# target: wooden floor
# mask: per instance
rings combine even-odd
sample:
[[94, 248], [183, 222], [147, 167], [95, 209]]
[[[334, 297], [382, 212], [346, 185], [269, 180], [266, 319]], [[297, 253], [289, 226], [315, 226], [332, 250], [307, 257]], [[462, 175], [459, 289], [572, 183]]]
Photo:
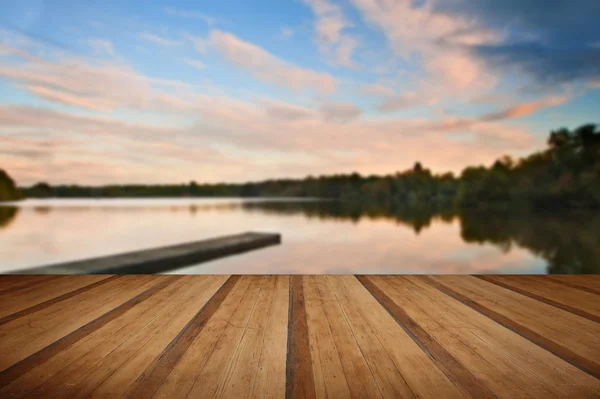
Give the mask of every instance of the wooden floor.
[[0, 276], [0, 398], [26, 397], [33, 398], [127, 397], [132, 398], [304, 398], [600, 398], [600, 276], [232, 276], [103, 275], [35, 276]]

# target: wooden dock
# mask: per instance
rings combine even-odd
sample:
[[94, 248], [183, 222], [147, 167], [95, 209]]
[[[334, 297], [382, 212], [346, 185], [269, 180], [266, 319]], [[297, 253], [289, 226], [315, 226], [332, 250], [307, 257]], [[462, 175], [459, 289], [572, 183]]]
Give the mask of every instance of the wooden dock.
[[150, 274], [166, 272], [179, 268], [213, 260], [281, 243], [281, 234], [247, 232], [239, 234], [213, 238], [194, 242], [156, 248], [145, 249], [131, 252], [44, 266], [15, 271], [14, 274]]
[[367, 276], [337, 275], [325, 276], [131, 275], [0, 276], [0, 398], [213, 398], [527, 398], [600, 398], [600, 276]]

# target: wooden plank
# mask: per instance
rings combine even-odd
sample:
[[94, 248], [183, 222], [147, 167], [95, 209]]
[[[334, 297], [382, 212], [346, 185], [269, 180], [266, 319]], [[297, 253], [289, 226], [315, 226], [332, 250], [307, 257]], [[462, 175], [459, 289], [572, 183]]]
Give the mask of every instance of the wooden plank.
[[440, 281], [465, 297], [505, 318], [503, 322], [508, 324], [512, 330], [520, 330], [527, 338], [538, 339], [543, 336], [543, 341], [534, 341], [570, 363], [582, 369], [600, 372], [600, 324], [588, 320], [531, 298], [526, 297], [488, 282], [468, 276], [431, 276], [435, 280]]
[[[0, 322], [0, 326], [11, 321], [42, 310], [71, 298], [77, 295], [107, 283], [117, 278], [117, 276], [105, 275], [97, 275], [93, 276], [68, 276], [65, 278], [42, 287], [38, 286], [17, 292], [17, 293], [8, 294], [10, 298], [0, 295]], [[77, 277], [70, 279], [68, 277]]]
[[[563, 276], [549, 275], [546, 277], [558, 283], [579, 289], [588, 292], [595, 294], [600, 295], [600, 287], [596, 289], [596, 286], [600, 286], [600, 284], [594, 284], [594, 280], [599, 278], [595, 276], [589, 276], [586, 281], [569, 278], [575, 276]], [[578, 275], [574, 277], [579, 277]], [[589, 283], [591, 279], [591, 284]]]
[[305, 295], [305, 303], [311, 355], [316, 397], [318, 398], [339, 397], [351, 397], [350, 391], [338, 352], [324, 308], [317, 284], [317, 278], [323, 277], [307, 276], [303, 276], [303, 288]]
[[[131, 276], [123, 276], [118, 279], [57, 304], [0, 326], [0, 370], [6, 369], [34, 354], [55, 342], [74, 332], [140, 294], [154, 285], [166, 279], [166, 276], [146, 276], [142, 279]], [[84, 336], [89, 333], [89, 327], [86, 327]], [[75, 337], [80, 337], [82, 333], [77, 333]]]
[[[465, 328], [470, 328], [478, 337], [489, 345], [496, 347], [499, 352], [510, 359], [514, 364], [522, 369], [527, 370], [538, 378], [559, 397], [593, 397], [600, 394], [600, 381], [542, 347], [519, 334], [519, 330], [512, 330], [509, 319], [490, 309], [484, 307], [457, 292], [452, 287], [442, 283], [442, 279], [451, 276], [420, 276], [415, 279], [420, 279], [439, 291], [440, 293], [436, 299], [437, 304], [451, 306]], [[445, 301], [442, 294], [454, 299], [456, 301]], [[477, 312], [485, 317], [476, 317]]]
[[208, 322], [204, 329], [192, 343], [184, 355], [168, 376], [163, 384], [154, 396], [156, 398], [171, 398], [188, 397], [188, 396], [198, 377], [223, 334], [226, 328], [234, 323], [232, 319], [247, 293], [253, 278], [249, 276], [243, 276], [235, 286], [214, 315]]
[[590, 290], [594, 293], [600, 293], [600, 275], [596, 274], [592, 275], [588, 274], [589, 275], [555, 275], [547, 276], [553, 279], [575, 285], [579, 288], [584, 287]]
[[[510, 350], [510, 347], [500, 348], [480, 338], [477, 326], [477, 318], [488, 321], [485, 317], [457, 302], [443, 298], [443, 294], [413, 276], [399, 277], [374, 278], [375, 283], [414, 320], [467, 369], [499, 398], [530, 398], [530, 396], [547, 398], [558, 397], [541, 381], [532, 373], [522, 369], [507, 357], [504, 352]], [[465, 315], [460, 309], [472, 312]]]
[[501, 276], [479, 275], [478, 278], [495, 284], [521, 294], [570, 312], [593, 321], [600, 323], [600, 302], [595, 294], [584, 292], [574, 288], [564, 286], [544, 278], [543, 280], [531, 278], [534, 276]]
[[287, 348], [288, 316], [289, 292], [289, 276], [276, 276], [276, 283], [273, 301], [270, 309], [260, 357], [251, 397], [259, 399], [261, 398], [270, 399], [281, 398], [285, 396], [286, 388], [286, 370]]
[[36, 390], [41, 393], [47, 390], [43, 387], [37, 388], [58, 374], [63, 373], [54, 380], [61, 381], [65, 379], [64, 375], [69, 376], [75, 370], [86, 370], [94, 364], [94, 356], [102, 357], [132, 337], [164, 312], [173, 309], [173, 304], [177, 305], [181, 299], [186, 300], [189, 296], [187, 291], [191, 288], [198, 287], [199, 280], [191, 276], [177, 276], [172, 283], [154, 293], [147, 299], [106, 324], [71, 346], [65, 349], [52, 358], [24, 374], [0, 390], [0, 397], [15, 398], [24, 396]]
[[353, 276], [328, 276], [327, 280], [351, 327], [355, 338], [383, 397], [430, 397], [463, 398], [464, 396], [435, 364], [407, 334], [361, 283]]
[[216, 345], [214, 347], [202, 369], [198, 375], [189, 393], [189, 397], [222, 397], [228, 377], [235, 364], [236, 355], [240, 350], [240, 345], [248, 329], [250, 321], [255, 312], [262, 287], [266, 281], [264, 276], [250, 277], [251, 281], [248, 289], [224, 330]]
[[346, 317], [340, 304], [334, 293], [334, 290], [327, 279], [336, 277], [319, 276], [316, 280], [320, 302], [324, 308], [325, 316], [331, 330], [333, 338], [343, 369], [350, 392], [350, 397], [355, 398], [381, 398], [382, 394], [377, 385], [376, 379], [370, 369], [358, 343], [352, 332], [352, 328]]
[[[232, 357], [231, 363], [223, 377], [224, 381], [221, 389], [216, 392], [216, 397], [231, 398], [265, 397], [254, 390], [259, 368], [260, 359], [265, 348], [264, 344], [267, 330], [273, 326], [268, 323], [274, 321], [281, 326], [287, 326], [280, 320], [272, 320], [271, 316], [276, 292], [277, 282], [277, 276], [264, 276], [262, 286], [254, 309], [250, 317], [247, 327], [235, 353]], [[280, 343], [279, 348], [279, 370], [274, 370], [278, 375], [283, 377], [278, 388], [279, 393], [285, 393], [285, 376], [286, 342]], [[279, 297], [285, 302], [285, 298]]]
[[[53, 341], [54, 335], [37, 345], [32, 349], [30, 345], [15, 355], [16, 350], [22, 348], [13, 340], [2, 347], [2, 370], [0, 374], [0, 387], [3, 387], [12, 381], [55, 356], [65, 349], [73, 345], [106, 324], [118, 317], [166, 286], [173, 281], [173, 277], [166, 277], [147, 280], [137, 280], [138, 290], [133, 290], [127, 293], [135, 295], [126, 300], [127, 296], [123, 297], [117, 297], [117, 301], [122, 301], [116, 308], [111, 300], [107, 305], [109, 311], [102, 314], [106, 309], [99, 305], [101, 316], [87, 322], [71, 332], [65, 335], [61, 331], [58, 335], [63, 337]], [[85, 322], [90, 317], [87, 313], [85, 318], [76, 321]], [[20, 321], [20, 319], [2, 327], [5, 327]], [[92, 317], [97, 314], [90, 312]], [[41, 348], [35, 351], [40, 345]]]
[[442, 371], [461, 391], [466, 397], [475, 398], [494, 398], [496, 397], [488, 388], [457, 360], [429, 334], [418, 324], [367, 276], [356, 276], [365, 287], [379, 302], [417, 344], [426, 353], [434, 360], [436, 364]]
[[304, 398], [308, 399], [316, 397], [314, 376], [312, 368], [312, 364], [305, 302], [302, 276], [291, 276], [290, 281], [288, 331], [287, 372], [286, 399]]
[[268, 233], [247, 232], [240, 234], [221, 237], [171, 246], [143, 250], [108, 256], [58, 264], [43, 266], [29, 269], [16, 271], [17, 274], [146, 274], [159, 273], [224, 257], [237, 254], [272, 245], [278, 245], [281, 241], [281, 235]]
[[63, 278], [63, 276], [30, 275], [28, 276], [2, 275], [0, 277], [0, 294], [6, 294], [15, 292], [25, 288], [29, 288], [38, 284], [43, 284], [58, 279]]
[[219, 289], [204, 305], [196, 314], [194, 317], [175, 338], [163, 351], [161, 355], [153, 362], [135, 382], [129, 391], [129, 396], [138, 398], [145, 397], [152, 397], [160, 387], [174, 366], [181, 358], [192, 342], [202, 330], [208, 321], [214, 314], [240, 278], [239, 276], [231, 276], [227, 280]]
[[[180, 334], [184, 334], [194, 316], [223, 284], [228, 276], [209, 276], [196, 279], [184, 294], [170, 301], [168, 308], [126, 340], [118, 342], [116, 337], [102, 343], [100, 348], [95, 349], [65, 369], [58, 375], [36, 390], [32, 396], [45, 397], [51, 392], [58, 392], [57, 398], [84, 397], [120, 397], [124, 396], [144, 371], [158, 359], [165, 348]], [[149, 390], [155, 381], [151, 381], [148, 385]], [[139, 397], [151, 397], [140, 393]]]

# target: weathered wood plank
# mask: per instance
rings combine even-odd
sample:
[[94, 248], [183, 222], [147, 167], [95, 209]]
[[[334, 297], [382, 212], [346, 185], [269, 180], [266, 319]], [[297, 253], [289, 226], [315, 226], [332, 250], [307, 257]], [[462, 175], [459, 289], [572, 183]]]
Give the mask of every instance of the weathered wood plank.
[[102, 398], [241, 397], [264, 398], [300, 397], [347, 398], [463, 398], [467, 397], [532, 398], [600, 397], [600, 324], [563, 307], [568, 306], [593, 314], [595, 305], [587, 300], [598, 297], [588, 277], [579, 279], [548, 276], [509, 276], [506, 282], [533, 295], [526, 295], [473, 276], [263, 276], [151, 276], [16, 276], [0, 277], [0, 333], [0, 398]]
[[244, 252], [281, 243], [281, 235], [277, 234], [249, 232], [235, 235], [221, 237], [184, 244], [144, 250], [71, 262], [50, 265], [15, 271], [16, 274], [146, 274], [159, 273]]
[[[477, 332], [478, 337], [491, 345], [495, 346], [516, 365], [520, 368], [527, 370], [542, 381], [559, 397], [593, 397], [600, 394], [600, 380], [586, 373], [570, 363], [557, 356], [541, 345], [545, 343], [546, 338], [540, 335], [536, 336], [541, 342], [533, 342], [534, 336], [524, 336], [523, 334], [531, 334], [531, 331], [523, 330], [524, 326], [515, 326], [511, 320], [490, 308], [481, 305], [458, 292], [446, 284], [440, 283], [440, 276], [420, 276], [419, 278], [441, 293], [436, 302], [453, 306], [457, 314], [465, 325]], [[456, 301], [447, 301], [440, 295], [445, 294]], [[475, 317], [475, 311], [486, 317]], [[457, 302], [468, 306], [457, 306]]]
[[357, 276], [358, 279], [381, 304], [416, 343], [426, 353], [435, 361], [435, 363], [450, 380], [454, 382], [458, 389], [467, 397], [475, 399], [478, 398], [494, 398], [496, 397], [484, 383], [475, 376], [424, 329], [417, 323], [370, 278], [366, 276]]
[[597, 295], [574, 288], [562, 286], [546, 278], [542, 279], [537, 279], [533, 276], [497, 276], [481, 275], [476, 277], [524, 295], [567, 311], [596, 322], [600, 324], [600, 302]]
[[84, 292], [109, 282], [117, 278], [117, 276], [103, 275], [87, 275], [85, 276], [71, 276], [40, 287], [35, 286], [27, 289], [23, 289], [13, 293], [0, 295], [0, 326], [18, 318], [37, 312], [73, 297]]

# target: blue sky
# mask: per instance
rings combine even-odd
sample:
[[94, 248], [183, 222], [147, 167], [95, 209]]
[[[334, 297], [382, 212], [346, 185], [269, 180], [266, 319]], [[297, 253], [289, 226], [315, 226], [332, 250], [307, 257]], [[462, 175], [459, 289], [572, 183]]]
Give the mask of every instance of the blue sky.
[[37, 182], [94, 184], [139, 182], [238, 181], [344, 172], [390, 173], [408, 168], [418, 160], [436, 172], [459, 171], [469, 164], [488, 164], [503, 154], [520, 156], [542, 148], [549, 130], [597, 121], [600, 87], [600, 4], [596, 1], [531, 1], [401, 0], [187, 1], [117, 1], [89, 2], [25, 0], [4, 4], [0, 24], [0, 163], [21, 185]]

